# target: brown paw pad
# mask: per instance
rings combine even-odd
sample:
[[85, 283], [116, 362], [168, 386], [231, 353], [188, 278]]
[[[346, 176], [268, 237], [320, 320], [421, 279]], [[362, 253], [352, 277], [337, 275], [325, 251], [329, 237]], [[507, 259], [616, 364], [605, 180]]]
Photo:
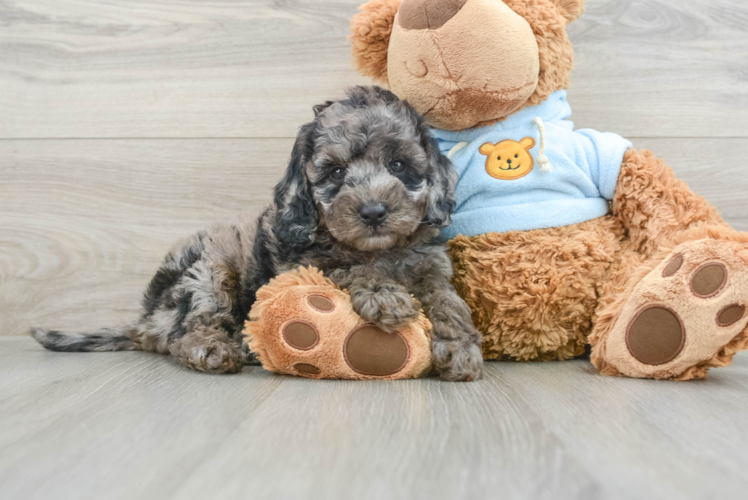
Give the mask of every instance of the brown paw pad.
[[311, 364], [305, 363], [297, 363], [292, 366], [295, 370], [302, 374], [317, 375], [321, 373], [320, 369], [315, 366]]
[[309, 350], [315, 347], [319, 342], [320, 337], [316, 328], [311, 322], [295, 320], [288, 323], [283, 327], [282, 334], [285, 341], [293, 348], [301, 350]]
[[682, 350], [685, 343], [685, 331], [682, 321], [674, 311], [662, 306], [651, 306], [641, 311], [634, 319], [628, 329], [626, 339], [628, 348], [632, 356], [642, 363], [653, 366], [665, 364], [675, 359]]
[[409, 356], [409, 346], [398, 332], [388, 333], [371, 325], [365, 325], [351, 332], [347, 337], [344, 343], [343, 350], [346, 362], [351, 369], [359, 374], [375, 376], [385, 376], [392, 375], [402, 370], [408, 362]]
[[698, 298], [710, 298], [719, 294], [724, 288], [727, 283], [727, 279], [728, 275], [726, 267], [720, 263], [709, 263], [702, 266], [695, 272], [691, 280], [691, 290]]
[[671, 260], [665, 268], [663, 272], [663, 277], [667, 278], [673, 276], [680, 270], [683, 265], [684, 261], [684, 255], [678, 255]]
[[307, 298], [307, 303], [314, 309], [319, 312], [325, 313], [329, 313], [334, 311], [335, 307], [333, 302], [325, 296], [321, 295], [312, 295]]
[[733, 304], [722, 309], [717, 316], [717, 322], [720, 327], [728, 327], [733, 325], [745, 317], [746, 307], [747, 306], [738, 304]]

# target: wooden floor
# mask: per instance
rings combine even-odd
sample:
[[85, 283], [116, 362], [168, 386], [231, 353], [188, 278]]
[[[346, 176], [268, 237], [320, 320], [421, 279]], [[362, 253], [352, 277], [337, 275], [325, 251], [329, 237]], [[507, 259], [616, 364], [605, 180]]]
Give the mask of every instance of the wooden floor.
[[452, 500], [509, 499], [744, 499], [748, 488], [748, 357], [740, 357], [731, 368], [714, 371], [708, 382], [674, 383], [600, 377], [586, 361], [541, 364], [489, 363], [486, 380], [470, 384], [442, 383], [435, 379], [393, 382], [317, 381], [274, 375], [253, 366], [234, 376], [205, 376], [179, 367], [169, 359], [148, 353], [58, 354], [44, 351], [28, 338], [0, 338], [0, 499], [268, 499], [448, 499]]
[[[143, 287], [171, 243], [215, 220], [264, 205], [287, 162], [296, 129], [312, 117], [312, 105], [341, 95], [344, 86], [368, 82], [352, 71], [346, 31], [360, 0], [0, 0], [0, 499], [21, 498], [430, 498], [745, 498], [748, 475], [748, 356], [739, 356], [733, 367], [715, 371], [708, 382], [676, 384], [602, 378], [585, 362], [553, 364], [491, 364], [486, 381], [462, 386], [432, 380], [391, 383], [314, 382], [274, 376], [255, 367], [233, 377], [208, 377], [181, 370], [165, 358], [143, 354], [64, 355], [44, 352], [25, 336], [30, 325], [77, 329], [116, 324], [133, 319]], [[587, 14], [568, 29], [577, 53], [570, 98], [577, 126], [617, 132], [662, 157], [737, 228], [748, 231], [748, 2], [743, 0], [587, 0]]]

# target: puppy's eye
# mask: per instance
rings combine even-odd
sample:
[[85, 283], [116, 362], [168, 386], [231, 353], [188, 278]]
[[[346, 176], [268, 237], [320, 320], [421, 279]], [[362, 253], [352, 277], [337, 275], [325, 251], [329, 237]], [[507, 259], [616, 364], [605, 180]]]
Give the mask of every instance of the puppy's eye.
[[404, 171], [405, 167], [405, 163], [401, 161], [398, 160], [393, 162], [390, 167], [391, 171], [395, 173], [400, 173]]
[[333, 179], [338, 180], [342, 180], [346, 175], [346, 169], [340, 166], [333, 169], [331, 174], [330, 174]]

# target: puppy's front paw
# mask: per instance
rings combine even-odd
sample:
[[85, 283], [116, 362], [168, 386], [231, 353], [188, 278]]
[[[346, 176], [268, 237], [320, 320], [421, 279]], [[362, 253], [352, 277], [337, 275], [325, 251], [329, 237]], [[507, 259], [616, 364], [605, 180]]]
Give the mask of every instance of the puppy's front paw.
[[386, 332], [393, 332], [417, 320], [419, 315], [420, 303], [415, 299], [401, 286], [394, 284], [380, 284], [370, 288], [361, 289], [352, 293], [352, 304], [355, 312], [365, 320], [372, 323]]
[[440, 340], [434, 339], [432, 342], [432, 361], [442, 380], [449, 381], [474, 381], [482, 378], [484, 361], [480, 347], [476, 344], [472, 342], [467, 342], [460, 340]]

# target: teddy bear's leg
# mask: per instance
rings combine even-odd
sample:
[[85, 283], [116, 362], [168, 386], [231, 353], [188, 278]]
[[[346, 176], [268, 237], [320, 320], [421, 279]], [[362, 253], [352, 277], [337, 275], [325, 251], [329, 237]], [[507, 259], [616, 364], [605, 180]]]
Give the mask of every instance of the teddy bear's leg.
[[709, 367], [728, 365], [735, 353], [748, 347], [748, 313], [748, 234], [739, 233], [723, 222], [714, 208], [675, 177], [667, 166], [648, 152], [629, 151], [625, 158], [613, 207], [614, 215], [625, 229], [628, 237], [623, 243], [621, 258], [615, 263], [604, 287], [590, 340], [592, 347], [592, 361], [603, 374], [637, 377], [684, 380], [705, 377]]
[[584, 353], [588, 343], [587, 338], [592, 328], [592, 317], [599, 303], [601, 284], [610, 282], [606, 278], [612, 263], [616, 262], [623, 236], [620, 226], [610, 215], [579, 224], [541, 230], [483, 234], [475, 237], [459, 236], [448, 243], [454, 268], [454, 286], [473, 311], [473, 323], [483, 335], [483, 352], [485, 359], [537, 360], [544, 361], [571, 359]]

